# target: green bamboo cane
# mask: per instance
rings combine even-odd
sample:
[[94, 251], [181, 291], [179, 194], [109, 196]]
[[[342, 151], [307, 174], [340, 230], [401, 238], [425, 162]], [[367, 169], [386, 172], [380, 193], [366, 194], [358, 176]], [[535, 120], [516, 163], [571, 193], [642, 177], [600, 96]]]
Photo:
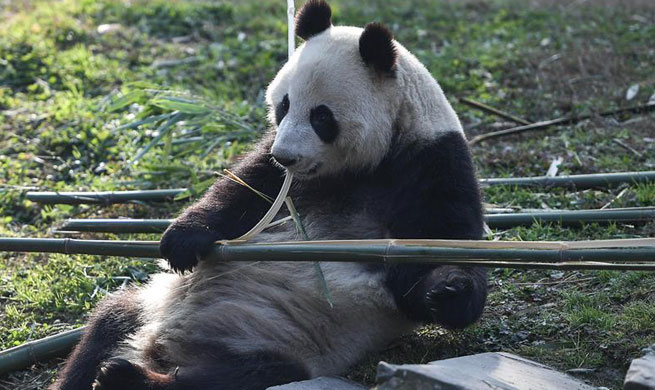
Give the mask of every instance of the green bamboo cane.
[[547, 188], [558, 187], [572, 188], [580, 190], [584, 189], [601, 187], [614, 186], [625, 183], [632, 184], [650, 182], [655, 182], [655, 171], [642, 171], [640, 172], [629, 172], [607, 173], [560, 176], [550, 177], [527, 177], [505, 178], [493, 178], [481, 179], [480, 183], [483, 187], [488, 186], [501, 185], [527, 187], [543, 187]]
[[175, 196], [187, 190], [181, 187], [177, 189], [167, 189], [136, 191], [118, 191], [96, 192], [44, 192], [30, 191], [26, 193], [26, 198], [32, 201], [43, 204], [69, 204], [73, 205], [82, 204], [103, 204], [105, 205], [117, 203], [124, 203], [132, 201], [165, 201], [174, 200]]
[[39, 238], [0, 238], [0, 252], [25, 252], [81, 254], [132, 257], [160, 258], [159, 245], [157, 241], [120, 241], [98, 240], [81, 240], [66, 238], [61, 239]]
[[84, 331], [84, 327], [82, 327], [25, 343], [21, 345], [0, 352], [0, 376], [4, 375], [13, 371], [19, 370], [39, 362], [66, 355], [80, 339]]
[[[389, 240], [374, 241], [299, 242], [272, 244], [260, 244], [216, 245], [206, 258], [210, 261], [233, 261], [240, 262], [263, 261], [325, 261], [348, 262], [399, 263], [405, 262], [433, 264], [484, 265], [489, 267], [570, 269], [578, 267], [584, 269], [655, 270], [655, 242], [649, 240], [647, 245], [636, 248], [632, 247], [593, 249], [561, 249], [483, 248], [485, 241], [470, 241], [470, 247], [457, 247], [422, 245], [405, 245], [402, 240], [396, 240], [392, 246]], [[160, 258], [158, 243], [151, 241], [116, 241], [34, 238], [0, 238], [0, 251], [35, 252], [103, 255]]]
[[[479, 180], [482, 186], [507, 185], [511, 186], [544, 187], [548, 188], [559, 187], [582, 189], [612, 186], [626, 183], [631, 184], [649, 182], [655, 182], [655, 171], [643, 171], [641, 172], [625, 172], [589, 174], [548, 177], [488, 178]], [[46, 192], [30, 191], [26, 192], [26, 198], [32, 201], [43, 204], [106, 204], [123, 203], [133, 201], [151, 201], [156, 202], [174, 200], [175, 196], [185, 191], [185, 188], [174, 189], [96, 192]]]
[[[592, 223], [608, 223], [612, 222], [633, 223], [641, 223], [655, 220], [655, 207], [645, 207], [641, 208], [632, 208], [597, 210], [563, 211], [553, 211], [522, 213], [496, 214], [488, 214], [484, 217], [489, 227], [501, 229], [519, 226], [529, 226], [536, 221], [545, 223], [550, 222], [560, 223], [564, 225], [576, 225]], [[173, 220], [169, 219], [125, 219], [70, 219], [62, 226], [61, 231], [93, 232], [122, 233], [159, 233], [164, 231]]]
[[118, 233], [162, 233], [172, 223], [173, 219], [136, 219], [121, 218], [117, 219], [70, 219], [61, 227], [60, 231], [93, 232]]
[[487, 214], [485, 217], [487, 223], [490, 228], [502, 229], [520, 226], [531, 226], [534, 222], [549, 223], [559, 223], [567, 226], [588, 224], [591, 223], [641, 223], [655, 220], [655, 207], [644, 207], [642, 208], [627, 208], [617, 209], [566, 211], [547, 211], [541, 212], [498, 214]]

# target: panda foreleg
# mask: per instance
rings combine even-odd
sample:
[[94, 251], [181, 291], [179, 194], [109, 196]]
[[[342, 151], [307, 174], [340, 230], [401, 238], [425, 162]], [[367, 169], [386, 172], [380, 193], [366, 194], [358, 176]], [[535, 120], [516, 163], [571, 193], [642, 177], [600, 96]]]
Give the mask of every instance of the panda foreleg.
[[57, 380], [49, 389], [54, 390], [86, 390], [91, 388], [97, 369], [101, 362], [109, 356], [128, 335], [136, 331], [142, 324], [140, 318], [141, 308], [136, 300], [136, 296], [130, 289], [110, 296], [99, 304], [88, 323], [83, 337], [69, 357]]
[[[172, 268], [179, 272], [190, 270], [197, 264], [198, 258], [207, 254], [216, 240], [233, 239], [245, 233], [260, 220], [271, 205], [247, 187], [222, 177], [211, 187], [199, 201], [185, 210], [168, 228], [163, 235], [160, 244], [160, 250], [164, 258], [168, 260]], [[233, 170], [237, 176], [253, 188], [273, 197], [278, 193], [283, 181], [283, 171], [272, 162], [270, 151], [273, 140], [272, 134], [268, 134]]]
[[475, 267], [462, 267], [447, 265], [434, 267], [428, 265], [406, 264], [397, 264], [388, 268], [386, 282], [392, 292], [399, 307], [410, 319], [426, 323], [437, 323], [447, 328], [453, 328], [460, 329], [470, 325], [479, 319], [485, 304], [487, 293], [487, 273], [485, 268]]
[[157, 373], [122, 359], [111, 359], [102, 364], [92, 390], [246, 390], [264, 390], [272, 386], [308, 379], [310, 374], [298, 363], [272, 353], [260, 352], [246, 356], [232, 356], [228, 361], [214, 361], [210, 359], [196, 366], [190, 367], [178, 367], [166, 374]]

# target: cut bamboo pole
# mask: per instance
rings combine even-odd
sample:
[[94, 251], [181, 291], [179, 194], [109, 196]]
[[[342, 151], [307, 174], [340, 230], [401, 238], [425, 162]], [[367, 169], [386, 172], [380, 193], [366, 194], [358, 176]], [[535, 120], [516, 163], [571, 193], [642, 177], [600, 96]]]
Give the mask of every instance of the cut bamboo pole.
[[58, 230], [65, 232], [93, 232], [116, 233], [163, 233], [173, 220], [171, 219], [139, 219], [119, 218], [117, 219], [70, 219]]
[[185, 187], [176, 189], [167, 189], [136, 191], [119, 191], [97, 192], [41, 192], [31, 191], [26, 193], [26, 198], [37, 203], [48, 204], [69, 204], [73, 205], [82, 204], [106, 204], [123, 203], [133, 201], [165, 201], [174, 200], [175, 196], [185, 191]]
[[642, 113], [655, 110], [655, 103], [648, 103], [648, 104], [613, 110], [601, 112], [593, 114], [589, 114], [578, 116], [568, 116], [521, 126], [511, 128], [479, 135], [473, 138], [469, 142], [470, 146], [485, 140], [502, 136], [521, 133], [529, 131], [540, 130], [544, 130], [554, 126], [578, 123], [596, 116], [613, 116], [625, 113]]
[[[507, 185], [539, 187], [561, 187], [581, 189], [617, 185], [626, 183], [628, 184], [648, 182], [655, 182], [655, 171], [643, 171], [639, 172], [628, 172], [606, 173], [574, 175], [549, 177], [488, 178], [479, 180], [482, 186]], [[123, 203], [133, 201], [150, 201], [157, 202], [174, 200], [175, 196], [185, 191], [185, 188], [172, 189], [129, 191], [97, 192], [49, 192], [27, 191], [26, 196], [28, 200], [44, 204], [106, 204]]]
[[[631, 239], [627, 240], [604, 240], [597, 243], [587, 241], [582, 243], [570, 242], [507, 242], [452, 240], [372, 240], [352, 241], [342, 240], [247, 244], [231, 241], [219, 243], [206, 257], [206, 261], [229, 261], [242, 262], [265, 261], [291, 261], [295, 262], [322, 261], [340, 262], [409, 263], [473, 265], [508, 268], [595, 269], [632, 270], [655, 270], [655, 239]], [[39, 252], [160, 258], [159, 243], [151, 241], [115, 241], [33, 238], [0, 238], [0, 251], [15, 252]]]
[[485, 104], [468, 98], [463, 97], [458, 99], [462, 103], [480, 110], [497, 116], [511, 121], [517, 123], [524, 125], [529, 125], [533, 123], [495, 108]]
[[605, 224], [610, 223], [642, 223], [651, 221], [655, 221], [655, 207], [646, 207], [642, 208], [633, 208], [571, 211], [552, 211], [506, 214], [487, 214], [485, 217], [487, 223], [490, 228], [502, 229], [520, 226], [531, 226], [534, 222], [549, 223], [559, 223], [566, 226], [571, 226], [595, 223]]
[[[556, 222], [567, 226], [594, 223], [641, 223], [655, 220], [655, 207], [608, 209], [601, 210], [559, 211], [530, 212], [526, 213], [491, 214], [485, 215], [485, 219], [489, 227], [501, 229], [517, 226], [528, 226], [535, 222]], [[122, 218], [120, 219], [70, 219], [61, 227], [60, 232], [91, 232], [114, 233], [162, 233], [173, 220], [169, 219], [132, 219]]]
[[655, 171], [642, 171], [640, 172], [625, 172], [573, 175], [549, 177], [544, 176], [540, 177], [525, 177], [493, 178], [481, 179], [480, 183], [483, 187], [499, 185], [527, 187], [547, 187], [545, 188], [558, 187], [572, 188], [580, 190], [591, 188], [613, 186], [623, 184], [633, 184], [651, 182], [655, 182]]
[[80, 339], [84, 331], [84, 327], [74, 329], [33, 341], [27, 342], [21, 345], [0, 352], [0, 377], [13, 371], [19, 370], [39, 362], [66, 355]]
[[61, 239], [39, 238], [0, 238], [0, 251], [9, 252], [31, 252], [97, 255], [156, 258], [160, 257], [159, 249], [157, 241], [120, 241], [98, 240], [81, 240], [66, 238]]

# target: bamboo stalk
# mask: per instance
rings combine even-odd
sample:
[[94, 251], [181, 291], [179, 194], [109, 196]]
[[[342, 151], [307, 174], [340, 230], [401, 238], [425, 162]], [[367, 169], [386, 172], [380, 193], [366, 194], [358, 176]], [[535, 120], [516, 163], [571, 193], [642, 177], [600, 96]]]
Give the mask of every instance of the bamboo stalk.
[[637, 172], [623, 172], [575, 175], [548, 177], [544, 176], [540, 177], [489, 178], [480, 180], [480, 184], [483, 186], [505, 185], [509, 186], [544, 187], [548, 188], [553, 187], [562, 187], [579, 189], [585, 189], [599, 187], [612, 186], [626, 183], [631, 184], [650, 182], [655, 182], [655, 171], [639, 171]]
[[[634, 223], [641, 223], [655, 220], [655, 207], [645, 207], [641, 208], [632, 208], [576, 211], [568, 210], [521, 213], [495, 214], [485, 214], [485, 220], [489, 227], [502, 229], [517, 226], [528, 226], [536, 221], [543, 222], [557, 222], [567, 226], [591, 223], [609, 223], [613, 222]], [[173, 220], [169, 219], [132, 219], [122, 218], [120, 219], [69, 219], [59, 230], [65, 232], [94, 232], [117, 233], [162, 233]]]
[[0, 352], [0, 376], [27, 367], [40, 361], [45, 361], [49, 359], [62, 356], [68, 353], [79, 340], [84, 332], [84, 327], [79, 328], [67, 331], [40, 339], [28, 342], [21, 345]]
[[511, 121], [517, 123], [524, 125], [529, 125], [533, 123], [526, 120], [508, 113], [495, 108], [485, 104], [468, 98], [463, 97], [458, 99], [462, 103], [480, 110], [500, 117]]
[[0, 238], [0, 251], [11, 252], [32, 252], [99, 255], [131, 257], [135, 257], [160, 258], [159, 248], [157, 241], [120, 241], [98, 240], [81, 240], [66, 238], [62, 239], [40, 238]]
[[[541, 187], [564, 187], [582, 189], [615, 185], [626, 183], [630, 184], [648, 182], [655, 182], [655, 171], [638, 171], [636, 172], [627, 172], [588, 174], [548, 177], [485, 178], [480, 180], [481, 186], [507, 185]], [[155, 202], [173, 200], [176, 195], [185, 191], [185, 188], [172, 189], [129, 191], [95, 192], [49, 192], [27, 191], [26, 196], [28, 200], [44, 204], [107, 204], [122, 203], [132, 201], [151, 201]]]
[[168, 189], [135, 191], [119, 191], [97, 192], [41, 192], [31, 191], [26, 193], [26, 198], [37, 203], [48, 204], [69, 204], [73, 205], [82, 204], [104, 204], [123, 203], [131, 201], [164, 201], [173, 200], [175, 196], [187, 190], [181, 187], [177, 189]]
[[139, 219], [119, 218], [117, 219], [70, 219], [61, 227], [60, 231], [89, 232], [120, 233], [163, 233], [173, 220], [171, 219]]
[[588, 114], [577, 116], [567, 116], [545, 121], [537, 122], [532, 124], [515, 127], [507, 129], [479, 135], [473, 138], [469, 142], [470, 146], [485, 140], [502, 136], [521, 133], [528, 131], [540, 130], [544, 130], [554, 126], [577, 123], [591, 118], [595, 116], [612, 116], [625, 113], [643, 113], [655, 110], [655, 103], [648, 103], [648, 104], [613, 110], [601, 112], [593, 114]]
[[[206, 261], [229, 261], [242, 262], [265, 261], [292, 261], [296, 262], [315, 261], [393, 263], [420, 263], [437, 265], [448, 264], [511, 268], [532, 268], [567, 269], [579, 269], [655, 270], [655, 239], [626, 239], [622, 240], [605, 240], [598, 242], [507, 242], [452, 240], [412, 240], [312, 241], [248, 244], [230, 241], [220, 243], [206, 256]], [[148, 241], [117, 241], [27, 238], [0, 238], [0, 251], [38, 252], [160, 258], [158, 242]]]
[[595, 223], [641, 223], [655, 220], [655, 207], [645, 207], [643, 208], [607, 209], [601, 210], [557, 211], [505, 214], [489, 214], [485, 216], [486, 221], [489, 227], [500, 229], [509, 228], [517, 226], [529, 226], [536, 222], [548, 223], [553, 222], [568, 226]]

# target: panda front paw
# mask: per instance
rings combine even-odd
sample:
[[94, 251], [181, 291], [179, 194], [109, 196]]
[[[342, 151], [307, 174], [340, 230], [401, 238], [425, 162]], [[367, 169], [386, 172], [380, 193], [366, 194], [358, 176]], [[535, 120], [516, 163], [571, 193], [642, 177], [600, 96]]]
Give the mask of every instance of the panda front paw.
[[461, 329], [472, 324], [480, 317], [486, 298], [486, 285], [478, 286], [473, 276], [462, 269], [454, 268], [436, 269], [428, 280], [431, 282], [424, 299], [433, 321], [449, 329]]
[[218, 232], [207, 229], [195, 228], [181, 228], [173, 224], [164, 233], [160, 242], [160, 252], [163, 257], [167, 259], [172, 269], [178, 272], [190, 271], [193, 267], [197, 265], [199, 258], [208, 254], [216, 241], [222, 238]]

